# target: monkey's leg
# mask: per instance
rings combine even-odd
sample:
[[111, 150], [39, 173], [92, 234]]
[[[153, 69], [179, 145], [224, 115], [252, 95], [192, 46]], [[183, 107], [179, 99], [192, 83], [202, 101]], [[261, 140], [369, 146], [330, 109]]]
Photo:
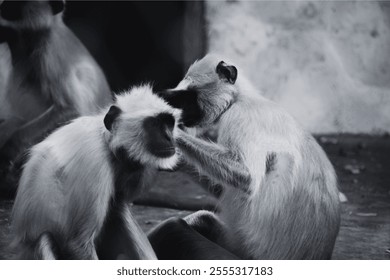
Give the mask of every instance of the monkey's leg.
[[130, 212], [129, 206], [125, 203], [120, 203], [116, 206], [109, 213], [103, 229], [97, 243], [97, 250], [99, 259], [156, 259], [156, 256], [145, 234], [133, 217]]
[[194, 228], [188, 224], [185, 220], [178, 218], [172, 218], [163, 222], [151, 231], [148, 236], [151, 243], [157, 255], [158, 259], [182, 259], [186, 260], [190, 259], [211, 260], [233, 259], [237, 259], [239, 258], [216, 243], [202, 235], [201, 232], [209, 237], [216, 239], [215, 232], [204, 227], [204, 225], [194, 225]]
[[184, 220], [195, 230], [203, 236], [213, 242], [217, 243], [221, 246], [225, 248], [227, 244], [226, 235], [226, 228], [217, 216], [217, 215], [212, 212], [204, 210], [201, 210], [196, 212], [185, 217]]
[[249, 188], [251, 181], [251, 176], [246, 166], [238, 160], [238, 156], [234, 154], [226, 148], [220, 145], [202, 140], [194, 137], [186, 133], [181, 131], [176, 141], [178, 146], [181, 150], [185, 157], [189, 158], [190, 162], [194, 164], [203, 173], [217, 181], [223, 185], [227, 185], [238, 188], [246, 192], [249, 192]]
[[34, 249], [34, 259], [41, 260], [52, 260], [59, 259], [59, 249], [57, 244], [54, 238], [51, 233], [47, 232], [43, 232], [45, 233], [42, 233], [37, 242]]
[[92, 240], [86, 243], [84, 242], [82, 243], [78, 241], [69, 242], [69, 244], [67, 244], [67, 258], [77, 260], [97, 260], [98, 258], [96, 250], [96, 246]]
[[33, 249], [34, 254], [33, 259], [42, 260], [54, 260], [58, 259], [62, 260], [66, 259], [87, 260], [98, 260], [97, 256], [94, 243], [92, 242], [81, 242], [78, 240], [67, 242], [61, 242], [66, 246], [60, 246], [61, 243], [55, 238], [51, 232], [45, 232], [40, 235]]

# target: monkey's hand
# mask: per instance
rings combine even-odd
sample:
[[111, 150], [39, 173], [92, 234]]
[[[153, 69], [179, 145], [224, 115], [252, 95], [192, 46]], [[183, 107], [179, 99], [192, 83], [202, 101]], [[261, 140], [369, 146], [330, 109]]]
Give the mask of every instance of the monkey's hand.
[[209, 142], [196, 138], [181, 130], [179, 130], [176, 142], [178, 147], [188, 162], [194, 165], [202, 172], [218, 183], [236, 188], [250, 194], [251, 177], [248, 169], [242, 161], [239, 156], [226, 148], [213, 142]]

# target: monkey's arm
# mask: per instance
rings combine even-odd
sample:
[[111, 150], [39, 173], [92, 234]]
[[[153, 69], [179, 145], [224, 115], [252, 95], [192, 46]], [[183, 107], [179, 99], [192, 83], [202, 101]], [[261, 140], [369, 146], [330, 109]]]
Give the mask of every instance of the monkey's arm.
[[194, 137], [180, 130], [179, 135], [176, 141], [178, 146], [181, 150], [185, 157], [205, 174], [223, 185], [228, 185], [239, 189], [245, 192], [249, 192], [249, 186], [251, 182], [251, 177], [248, 169], [244, 164], [239, 161], [238, 156], [233, 153], [226, 148], [215, 143], [205, 141]]

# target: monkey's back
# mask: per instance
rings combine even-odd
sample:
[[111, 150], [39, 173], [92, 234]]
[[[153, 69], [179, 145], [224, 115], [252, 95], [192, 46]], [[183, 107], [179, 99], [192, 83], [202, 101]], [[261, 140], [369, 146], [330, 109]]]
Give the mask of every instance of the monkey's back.
[[111, 167], [108, 161], [107, 149], [104, 144], [102, 124], [102, 117], [81, 117], [54, 132], [46, 139], [32, 148], [31, 155], [24, 168], [13, 210], [11, 228], [14, 239], [20, 242], [27, 242], [36, 240], [42, 232], [47, 231], [58, 233], [63, 233], [71, 238], [80, 235], [91, 236], [102, 226], [113, 189], [113, 179]]
[[[80, 115], [89, 115], [98, 112], [112, 101], [112, 95], [103, 71], [86, 48], [67, 26], [60, 24], [52, 30], [50, 37], [52, 44], [47, 44], [47, 50], [40, 64], [42, 73], [48, 74], [49, 78], [47, 88], [47, 94], [60, 94], [60, 96], [54, 96], [53, 101], [57, 98], [66, 105], [73, 105]], [[59, 84], [63, 87], [56, 91]]]
[[231, 230], [232, 236], [236, 236], [240, 242], [232, 245], [232, 250], [243, 258], [266, 259], [313, 259], [330, 258], [339, 228], [340, 215], [339, 210], [338, 192], [334, 170], [324, 152], [311, 136], [307, 134], [296, 124], [295, 120], [275, 104], [262, 98], [248, 97], [236, 103], [222, 118], [218, 142], [240, 152], [244, 162], [252, 176], [251, 195], [247, 196], [232, 188], [226, 188], [221, 200], [222, 210], [221, 217]]

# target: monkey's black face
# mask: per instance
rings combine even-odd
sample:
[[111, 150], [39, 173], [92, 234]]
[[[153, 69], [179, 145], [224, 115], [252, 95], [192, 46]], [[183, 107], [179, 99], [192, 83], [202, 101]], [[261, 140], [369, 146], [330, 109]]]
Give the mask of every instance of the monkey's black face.
[[[156, 157], [163, 159], [171, 157], [176, 153], [174, 135], [173, 137], [173, 132], [175, 125], [175, 118], [172, 114], [165, 112], [147, 117], [142, 120], [142, 133], [137, 134], [137, 138], [141, 137], [142, 146], [144, 146], [147, 152]], [[115, 131], [119, 117], [122, 113], [122, 110], [113, 104], [110, 108], [104, 119], [104, 124], [107, 130], [113, 133], [117, 133]], [[130, 126], [125, 129], [136, 130], [137, 126], [131, 126], [130, 123], [135, 121], [133, 120], [128, 121]]]
[[146, 149], [153, 155], [160, 158], [169, 158], [175, 154], [175, 144], [173, 136], [173, 131], [175, 124], [175, 120], [174, 116], [168, 113], [161, 113], [156, 116], [149, 117], [144, 120], [143, 124], [143, 128], [145, 132], [145, 139]]
[[185, 78], [178, 86], [179, 89], [168, 90], [156, 93], [161, 97], [171, 106], [182, 110], [182, 121], [185, 127], [192, 127], [206, 125], [216, 122], [223, 113], [229, 109], [234, 100], [232, 90], [237, 78], [237, 70], [235, 66], [229, 65], [223, 61], [211, 63], [207, 60], [203, 62], [202, 60], [191, 66]]
[[189, 127], [193, 127], [199, 124], [203, 117], [203, 113], [199, 105], [198, 99], [199, 93], [196, 89], [187, 89], [185, 90], [168, 90], [156, 93], [160, 97], [162, 98], [171, 106], [182, 110], [182, 115], [181, 119], [184, 126]]

